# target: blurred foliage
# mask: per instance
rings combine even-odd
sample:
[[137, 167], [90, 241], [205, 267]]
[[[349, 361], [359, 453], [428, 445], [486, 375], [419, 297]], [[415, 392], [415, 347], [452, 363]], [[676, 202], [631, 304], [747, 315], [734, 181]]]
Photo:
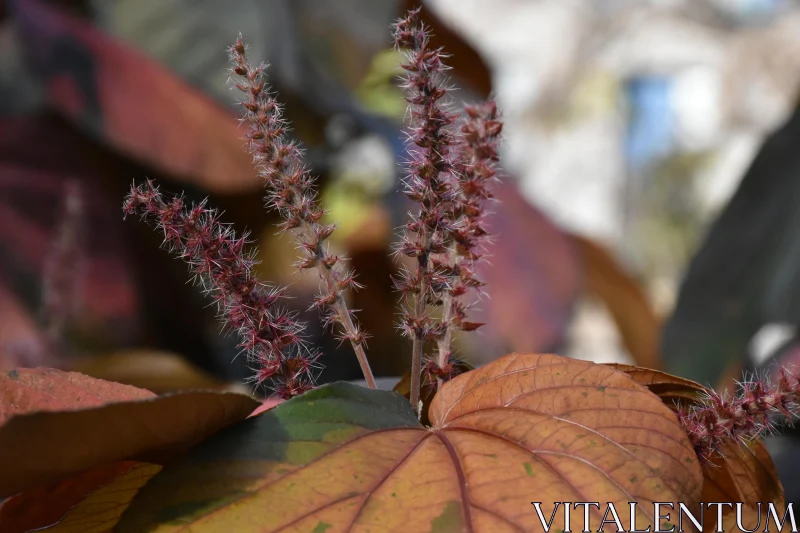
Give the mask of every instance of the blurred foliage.
[[697, 247], [705, 218], [699, 205], [700, 200], [696, 188], [696, 178], [699, 169], [708, 164], [713, 154], [706, 152], [681, 152], [660, 160], [647, 175], [636, 202], [637, 215], [640, 219], [633, 231], [631, 248], [646, 277], [652, 279], [679, 271], [688, 263]]
[[[319, 175], [324, 197], [342, 228], [335, 244], [349, 254], [369, 289], [353, 296], [355, 306], [365, 309], [377, 371], [400, 376], [408, 364], [393, 322], [396, 299], [389, 280], [395, 267], [387, 257], [396, 210], [388, 193], [396, 188], [394, 173], [363, 158], [378, 143], [391, 168], [403, 150], [396, 112], [404, 105], [394, 84], [397, 53], [385, 50], [386, 27], [400, 7], [393, 1], [356, 0], [311, 10], [301, 2], [272, 1], [267, 11], [248, 4], [233, 10], [209, 3], [204, 10], [181, 0], [162, 2], [11, 1], [3, 14], [3, 60], [14, 67], [0, 74], [4, 111], [18, 118], [2, 117], [0, 148], [3, 231], [0, 235], [4, 325], [0, 329], [4, 364], [49, 364], [68, 368], [72, 360], [90, 373], [111, 372], [103, 360], [121, 361], [111, 352], [148, 346], [186, 356], [190, 363], [223, 380], [240, 379], [248, 373], [236, 355], [235, 341], [220, 329], [200, 293], [184, 283], [185, 268], [158, 249], [159, 237], [132, 223], [123, 224], [118, 207], [131, 178], [153, 177], [169, 191], [186, 190], [187, 200], [196, 201], [211, 193], [210, 202], [226, 211], [225, 218], [239, 228], [251, 228], [261, 244], [262, 273], [266, 278], [291, 285], [295, 298], [291, 304], [311, 326], [309, 341], [320, 346], [325, 354], [323, 380], [353, 379], [361, 375], [349, 352], [319, 328], [316, 314], [305, 310], [316, 290], [314, 279], [296, 279], [291, 265], [295, 251], [275, 236], [274, 219], [262, 209], [260, 184], [242, 147], [224, 78], [228, 63], [223, 51], [238, 29], [251, 30], [255, 56], [272, 60], [271, 81], [280, 93], [297, 138], [306, 145], [309, 165]], [[59, 354], [41, 343], [44, 324], [38, 312], [45, 283], [42, 267], [61, 229], [51, 206], [60, 205], [67, 180], [77, 180], [88, 193], [83, 255], [88, 265], [77, 311], [68, 321], [67, 337]], [[344, 137], [329, 138], [329, 123], [345, 117]], [[358, 153], [348, 148], [361, 139], [368, 140]], [[361, 99], [383, 106], [378, 113]], [[100, 357], [94, 367], [86, 363], [89, 356]], [[472, 62], [470, 69], [483, 68], [481, 62]]]
[[800, 269], [800, 243], [796, 229], [799, 224], [800, 182], [795, 178], [800, 166], [795, 147], [800, 138], [800, 108], [782, 128], [770, 135], [753, 161], [733, 197], [714, 223], [691, 261], [680, 291], [675, 311], [665, 327], [662, 348], [668, 370], [702, 382], [715, 383], [728, 362], [748, 357], [748, 344], [761, 327], [770, 323], [786, 323], [797, 325], [800, 320]]
[[392, 50], [385, 50], [375, 55], [367, 75], [361, 81], [356, 89], [355, 93], [364, 108], [373, 113], [394, 118], [402, 118], [406, 109], [406, 103], [404, 103], [402, 91], [398, 88], [395, 82], [396, 77], [401, 73], [400, 63], [401, 57], [399, 52]]

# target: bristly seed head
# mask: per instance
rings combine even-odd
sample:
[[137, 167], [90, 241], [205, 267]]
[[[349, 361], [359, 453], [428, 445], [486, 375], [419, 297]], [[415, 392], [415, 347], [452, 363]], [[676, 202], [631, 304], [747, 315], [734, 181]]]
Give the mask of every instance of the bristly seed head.
[[257, 263], [253, 254], [244, 252], [248, 241], [246, 237], [237, 237], [231, 226], [221, 222], [216, 211], [206, 208], [204, 203], [188, 207], [180, 196], [166, 201], [151, 180], [132, 188], [122, 208], [126, 215], [137, 213], [156, 224], [164, 233], [164, 246], [188, 263], [196, 281], [217, 304], [220, 317], [230, 328], [238, 333], [241, 347], [250, 362], [256, 365], [253, 381], [258, 385], [270, 384], [280, 396], [286, 398], [313, 387], [312, 367], [318, 356], [303, 346], [301, 336], [304, 326], [295, 320], [294, 316], [276, 306], [284, 297], [283, 290], [265, 285], [253, 276], [252, 269]]
[[[449, 111], [448, 90], [444, 73], [448, 69], [442, 49], [432, 47], [430, 35], [419, 19], [419, 9], [410, 12], [394, 26], [394, 46], [405, 51], [403, 87], [409, 104], [407, 135], [410, 142], [407, 174], [404, 180], [404, 195], [419, 205], [419, 211], [411, 216], [397, 249], [397, 253], [416, 260], [416, 269], [403, 271], [394, 281], [395, 287], [411, 302], [405, 306], [400, 328], [416, 345], [434, 339], [438, 345], [438, 368], [446, 368], [449, 359], [454, 330], [473, 331], [483, 324], [466, 321], [468, 306], [462, 299], [468, 292], [478, 290], [484, 284], [474, 276], [474, 265], [483, 255], [488, 233], [485, 227], [484, 202], [492, 198], [489, 183], [497, 178], [498, 145], [502, 127], [495, 102], [491, 101], [465, 108], [465, 119], [459, 129], [455, 128], [456, 116]], [[450, 377], [449, 372], [439, 372], [436, 382], [441, 383]], [[437, 307], [441, 310], [437, 319], [432, 319], [429, 307]], [[411, 365], [414, 375], [418, 364], [415, 360]], [[419, 347], [414, 348], [415, 358], [419, 357]], [[412, 391], [418, 385], [412, 380]]]
[[734, 397], [723, 396], [713, 392], [700, 404], [680, 411], [680, 421], [688, 435], [698, 457], [705, 462], [711, 461], [715, 455], [721, 454], [722, 446], [727, 443], [746, 443], [763, 435], [771, 430], [774, 423], [772, 419], [775, 415], [784, 416], [790, 423], [796, 415], [800, 400], [800, 378], [783, 367], [775, 384], [762, 380], [747, 381], [741, 384], [741, 393]]
[[[267, 191], [266, 202], [268, 208], [276, 210], [284, 220], [279, 227], [293, 235], [304, 257], [297, 263], [298, 270], [317, 268], [323, 293], [311, 307], [321, 309], [325, 321], [338, 326], [339, 337], [350, 340], [369, 386], [374, 388], [374, 382], [363, 347], [365, 335], [360, 329], [353, 312], [348, 309], [345, 296], [346, 291], [358, 288], [353, 274], [346, 269], [340, 257], [330, 253], [325, 242], [334, 232], [335, 226], [320, 223], [325, 212], [318, 203], [313, 179], [302, 161], [302, 151], [296, 143], [286, 138], [285, 134], [288, 130], [281, 106], [269, 89], [266, 80], [266, 65], [251, 66], [246, 57], [246, 48], [240, 36], [230, 48], [233, 75], [240, 79], [233, 85], [245, 95], [241, 103], [243, 115], [241, 120], [246, 127], [247, 148], [251, 155], [257, 172], [263, 179]], [[286, 390], [295, 390], [287, 385]]]
[[441, 292], [448, 289], [448, 282], [432, 268], [431, 260], [435, 254], [446, 253], [447, 232], [457, 223], [451, 217], [456, 192], [453, 188], [453, 156], [451, 152], [455, 143], [455, 133], [450, 127], [456, 119], [455, 115], [446, 110], [444, 98], [447, 94], [443, 72], [446, 68], [441, 50], [431, 47], [428, 31], [419, 21], [419, 9], [411, 11], [394, 25], [394, 46], [405, 51], [406, 60], [401, 66], [406, 72], [403, 85], [410, 108], [407, 134], [411, 144], [403, 192], [406, 196], [419, 204], [419, 211], [411, 216], [397, 250], [401, 254], [418, 260], [415, 270], [404, 270], [394, 282], [395, 286], [417, 303], [406, 306], [402, 330], [418, 342], [430, 336], [430, 328], [421, 324], [429, 322], [424, 302], [441, 300]]

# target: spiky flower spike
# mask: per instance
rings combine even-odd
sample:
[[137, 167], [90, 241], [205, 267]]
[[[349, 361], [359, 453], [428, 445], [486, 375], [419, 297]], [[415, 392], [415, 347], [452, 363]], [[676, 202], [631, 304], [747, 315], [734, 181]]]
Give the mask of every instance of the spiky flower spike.
[[482, 256], [488, 236], [485, 226], [485, 202], [493, 197], [488, 184], [497, 179], [498, 146], [502, 125], [498, 118], [497, 106], [492, 100], [482, 104], [465, 108], [466, 120], [460, 129], [462, 135], [458, 142], [459, 158], [455, 175], [457, 182], [457, 194], [450, 220], [455, 221], [448, 235], [448, 251], [444, 259], [433, 259], [438, 270], [449, 273], [449, 289], [444, 293], [442, 303], [442, 322], [445, 332], [438, 341], [438, 360], [427, 363], [427, 370], [433, 373], [439, 386], [452, 372], [453, 364], [451, 357], [452, 337], [454, 330], [473, 331], [483, 324], [467, 321], [467, 307], [460, 298], [470, 291], [478, 289], [485, 284], [474, 276], [475, 264]]
[[238, 332], [241, 347], [251, 363], [257, 364], [255, 380], [259, 385], [269, 383], [282, 398], [290, 398], [313, 388], [312, 371], [317, 355], [304, 347], [300, 338], [303, 327], [293, 316], [276, 306], [284, 296], [283, 291], [263, 284], [253, 276], [252, 269], [257, 263], [245, 249], [248, 242], [246, 236], [237, 237], [230, 225], [220, 222], [218, 212], [205, 207], [205, 202], [198, 205], [186, 205], [181, 196], [166, 201], [149, 179], [145, 185], [133, 186], [123, 205], [125, 215], [138, 214], [154, 222], [164, 233], [164, 245], [188, 263], [195, 279], [217, 303], [220, 316], [230, 327]]
[[359, 287], [352, 272], [344, 267], [340, 258], [326, 250], [325, 241], [334, 232], [334, 226], [322, 224], [323, 209], [319, 206], [313, 186], [314, 180], [302, 162], [302, 151], [295, 143], [286, 139], [287, 124], [282, 115], [282, 107], [270, 92], [266, 82], [266, 65], [253, 66], [247, 61], [245, 44], [240, 36], [230, 48], [232, 76], [236, 78], [235, 87], [246, 95], [241, 102], [243, 113], [243, 121], [247, 127], [248, 151], [252, 154], [257, 171], [264, 179], [267, 190], [267, 206], [276, 210], [283, 218], [282, 229], [293, 233], [305, 257], [296, 265], [301, 269], [317, 268], [321, 282], [321, 291], [313, 306], [326, 312], [326, 323], [338, 325], [340, 339], [350, 341], [357, 357], [368, 386], [375, 389], [375, 382], [365, 352], [365, 336], [345, 300], [345, 291]]
[[410, 151], [411, 158], [404, 184], [404, 195], [420, 205], [419, 210], [406, 225], [399, 252], [416, 260], [416, 269], [404, 271], [394, 284], [406, 299], [402, 327], [404, 334], [412, 339], [412, 354], [410, 400], [416, 410], [419, 404], [420, 376], [425, 341], [435, 341], [442, 337], [446, 328], [431, 316], [429, 306], [440, 305], [449, 288], [450, 269], [440, 269], [433, 261], [433, 256], [448, 252], [447, 242], [450, 232], [456, 229], [452, 216], [456, 193], [452, 185], [454, 170], [452, 150], [456, 139], [451, 128], [456, 116], [447, 111], [443, 99], [447, 94], [443, 72], [447, 69], [441, 50], [432, 48], [428, 32], [419, 21], [419, 9], [411, 11], [394, 26], [394, 44], [397, 49], [406, 51], [406, 62], [401, 65], [406, 72], [404, 83], [410, 113], [407, 133], [414, 146]]
[[702, 404], [680, 412], [680, 420], [692, 443], [699, 458], [704, 461], [710, 461], [715, 454], [720, 454], [722, 445], [730, 442], [745, 443], [760, 436], [772, 428], [771, 415], [781, 415], [791, 422], [797, 414], [797, 409], [800, 404], [800, 378], [784, 368], [780, 372], [777, 382], [772, 383], [756, 380], [743, 383], [741, 394], [733, 398], [727, 397], [714, 393]]

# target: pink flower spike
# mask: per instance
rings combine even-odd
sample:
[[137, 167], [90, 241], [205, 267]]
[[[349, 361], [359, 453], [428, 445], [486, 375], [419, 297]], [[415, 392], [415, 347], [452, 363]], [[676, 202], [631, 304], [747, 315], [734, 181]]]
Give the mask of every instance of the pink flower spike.
[[720, 454], [722, 446], [726, 443], [737, 443], [744, 444], [760, 437], [772, 429], [774, 415], [785, 417], [791, 423], [797, 414], [797, 409], [800, 402], [800, 379], [785, 369], [781, 369], [777, 383], [770, 383], [765, 380], [753, 380], [741, 384], [742, 392], [736, 397], [724, 397], [712, 392], [702, 404], [680, 411], [680, 420], [699, 458], [704, 461], [710, 461], [714, 455]]
[[[336, 227], [320, 223], [324, 212], [318, 203], [313, 179], [302, 161], [302, 152], [295, 142], [288, 140], [285, 135], [288, 125], [283, 117], [282, 107], [270, 91], [266, 81], [266, 65], [251, 65], [247, 60], [245, 44], [240, 36], [229, 49], [232, 64], [231, 77], [237, 79], [233, 86], [245, 94], [241, 104], [243, 114], [242, 121], [246, 128], [247, 150], [251, 153], [256, 170], [263, 179], [267, 190], [266, 203], [268, 207], [277, 211], [284, 220], [279, 227], [292, 233], [304, 257], [296, 264], [299, 270], [317, 268], [323, 292], [312, 307], [320, 307], [325, 317], [340, 329], [339, 336], [350, 340], [369, 388], [376, 388], [375, 381], [366, 356], [363, 340], [366, 336], [348, 307], [345, 297], [346, 290], [357, 288], [341, 259], [329, 252], [325, 243]], [[301, 388], [288, 383], [284, 388], [287, 395]]]
[[433, 332], [428, 315], [428, 305], [440, 302], [447, 289], [447, 283], [441, 283], [442, 276], [435, 272], [431, 261], [433, 255], [444, 252], [449, 229], [453, 227], [452, 217], [454, 201], [452, 151], [455, 144], [455, 133], [451, 127], [456, 117], [447, 110], [447, 90], [445, 86], [443, 52], [431, 46], [428, 31], [419, 21], [419, 8], [411, 11], [394, 25], [394, 47], [405, 51], [405, 61], [401, 66], [406, 72], [402, 85], [409, 103], [409, 121], [406, 131], [410, 142], [407, 174], [404, 180], [404, 194], [419, 205], [419, 212], [411, 215], [397, 252], [415, 260], [416, 266], [413, 270], [404, 269], [394, 283], [407, 300], [401, 320], [401, 331], [412, 340], [412, 353], [410, 399], [412, 406], [417, 410], [419, 402], [424, 343], [431, 338]]
[[313, 386], [313, 377], [310, 364], [298, 366], [296, 361], [307, 359], [313, 362], [317, 358], [309, 354], [300, 341], [300, 336], [304, 328], [292, 315], [276, 306], [284, 296], [282, 290], [267, 285], [253, 277], [252, 268], [257, 264], [253, 254], [245, 253], [246, 238], [237, 238], [231, 226], [220, 222], [216, 211], [206, 208], [204, 203], [187, 207], [181, 197], [165, 200], [151, 180], [142, 185], [133, 186], [123, 205], [125, 215], [140, 213], [143, 218], [152, 220], [164, 233], [164, 246], [188, 263], [195, 280], [217, 304], [220, 318], [239, 334], [241, 347], [251, 363], [256, 363], [254, 381], [257, 385], [270, 384], [281, 393], [281, 397], [307, 390]]
[[[406, 270], [393, 282], [407, 300], [401, 330], [412, 339], [411, 402], [415, 404], [419, 392], [421, 366], [425, 340], [435, 340], [438, 346], [437, 366], [442, 369], [448, 365], [455, 330], [475, 330], [480, 324], [465, 321], [467, 306], [460, 299], [470, 291], [478, 289], [484, 284], [473, 276], [473, 265], [483, 254], [483, 246], [488, 241], [484, 223], [484, 202], [492, 197], [487, 185], [496, 178], [497, 147], [502, 127], [495, 104], [491, 101], [465, 109], [466, 118], [459, 131], [455, 127], [456, 115], [450, 112], [443, 50], [432, 47], [429, 33], [419, 20], [419, 9], [411, 11], [395, 25], [394, 42], [396, 48], [405, 50], [407, 60], [401, 65], [406, 73], [402, 84], [410, 107], [406, 132], [410, 142], [408, 163], [403, 192], [406, 197], [420, 205], [406, 225], [397, 252], [416, 261], [413, 271]], [[430, 315], [429, 306], [440, 308], [437, 326], [409, 326]], [[441, 386], [449, 374], [441, 373], [436, 384]]]

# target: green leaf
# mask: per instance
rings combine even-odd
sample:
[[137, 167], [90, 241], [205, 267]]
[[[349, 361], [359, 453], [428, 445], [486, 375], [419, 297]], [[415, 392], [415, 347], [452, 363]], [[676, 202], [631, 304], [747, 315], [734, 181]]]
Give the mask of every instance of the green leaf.
[[[117, 527], [119, 532], [146, 531], [155, 524], [182, 524], [220, 519], [238, 532], [237, 524], [258, 522], [265, 532], [284, 523], [284, 517], [306, 507], [313, 510], [316, 501], [332, 497], [347, 507], [357, 504], [365, 488], [371, 486], [376, 475], [383, 476], [416, 446], [425, 434], [408, 402], [398, 393], [372, 390], [344, 382], [339, 382], [318, 388], [286, 402], [271, 410], [230, 427], [204, 442], [184, 458], [158, 474], [134, 500]], [[308, 531], [323, 527], [332, 520], [308, 515]], [[227, 507], [229, 513], [210, 513]], [[244, 506], [247, 511], [236, 514]], [[286, 497], [293, 503], [287, 506]]]

